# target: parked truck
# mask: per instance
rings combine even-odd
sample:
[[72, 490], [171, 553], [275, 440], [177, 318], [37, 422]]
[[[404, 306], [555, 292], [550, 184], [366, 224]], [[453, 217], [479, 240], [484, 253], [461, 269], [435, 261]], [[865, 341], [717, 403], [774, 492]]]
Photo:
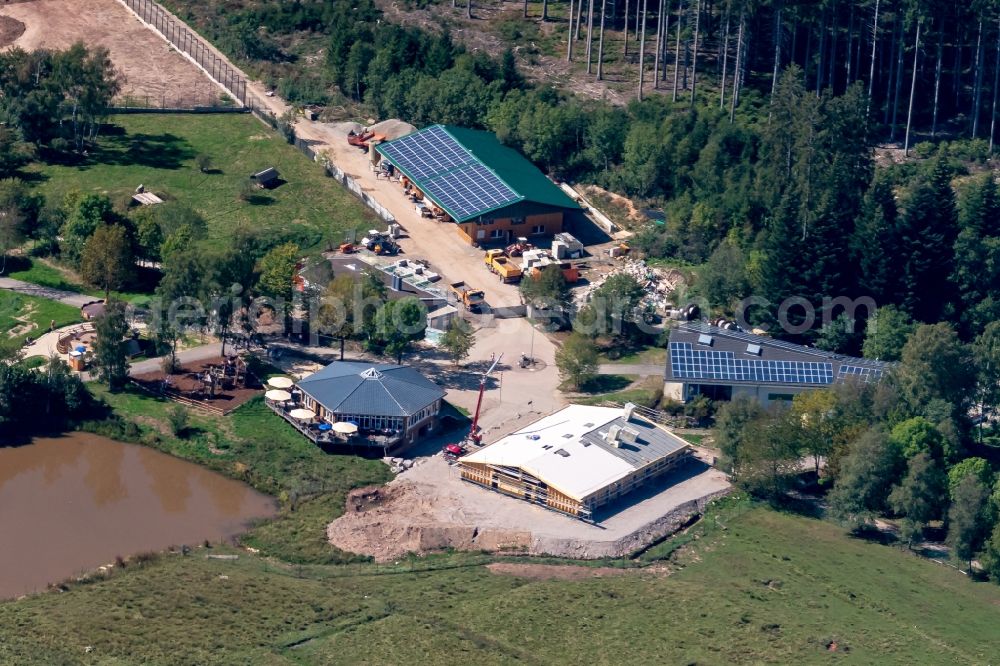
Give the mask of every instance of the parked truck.
[[504, 250], [498, 249], [491, 249], [486, 252], [484, 258], [484, 263], [489, 270], [498, 275], [503, 283], [514, 283], [519, 281], [522, 276], [522, 270], [506, 255]]
[[551, 261], [535, 264], [529, 271], [530, 278], [537, 279], [541, 271], [546, 270], [561, 270], [564, 279], [567, 284], [576, 284], [580, 279], [580, 273], [578, 268], [574, 266], [569, 262], [562, 262]]
[[458, 299], [469, 311], [476, 312], [480, 311], [485, 302], [484, 292], [473, 288], [462, 281], [457, 282], [453, 282], [449, 284], [451, 291], [456, 295]]

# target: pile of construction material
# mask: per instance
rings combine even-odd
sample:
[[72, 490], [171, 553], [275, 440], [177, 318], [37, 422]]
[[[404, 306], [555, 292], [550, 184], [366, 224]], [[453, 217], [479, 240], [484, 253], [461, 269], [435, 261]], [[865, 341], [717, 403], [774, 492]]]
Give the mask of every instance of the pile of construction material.
[[624, 258], [617, 263], [614, 269], [602, 276], [595, 279], [574, 294], [574, 299], [577, 305], [581, 306], [587, 303], [595, 291], [601, 287], [611, 275], [624, 274], [632, 277], [643, 286], [645, 293], [641, 305], [654, 311], [665, 312], [670, 306], [669, 296], [685, 281], [682, 273], [675, 269], [661, 269], [648, 266], [643, 259]]

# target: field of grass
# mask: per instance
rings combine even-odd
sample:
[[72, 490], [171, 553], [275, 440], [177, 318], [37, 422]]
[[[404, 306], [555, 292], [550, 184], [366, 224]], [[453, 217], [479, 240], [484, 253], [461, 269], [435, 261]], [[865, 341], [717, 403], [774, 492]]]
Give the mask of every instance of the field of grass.
[[[339, 243], [348, 229], [371, 229], [376, 219], [354, 196], [271, 129], [249, 114], [139, 114], [112, 116], [96, 149], [80, 164], [34, 166], [39, 189], [50, 201], [59, 202], [71, 191], [108, 194], [116, 203], [127, 200], [140, 183], [155, 194], [184, 202], [208, 220], [208, 243], [222, 247], [240, 225], [273, 241], [293, 240], [305, 249], [321, 249], [327, 242]], [[261, 191], [244, 200], [239, 197], [251, 174], [270, 166], [277, 168], [284, 182], [272, 190]], [[197, 155], [209, 155], [214, 168], [203, 174], [194, 163]]]
[[571, 398], [572, 402], [580, 404], [599, 405], [604, 402], [615, 402], [622, 403], [629, 402], [646, 407], [655, 407], [661, 398], [663, 385], [662, 378], [658, 377], [644, 377], [640, 382], [638, 377], [626, 375], [601, 375], [596, 386], [590, 386], [591, 390], [588, 395], [575, 396]]
[[[20, 346], [28, 337], [36, 338], [49, 330], [50, 324], [54, 319], [56, 328], [81, 321], [79, 309], [43, 298], [28, 296], [8, 291], [0, 291], [0, 330]], [[28, 322], [35, 324], [31, 330], [11, 337], [9, 333], [19, 326]]]
[[605, 351], [601, 353], [600, 358], [601, 363], [625, 365], [655, 365], [662, 366], [666, 363], [667, 351], [665, 348], [655, 346], [632, 351], [620, 356], [613, 358]]
[[482, 566], [483, 556], [459, 555], [404, 561], [397, 566], [362, 564], [334, 566], [285, 566], [241, 552], [236, 560], [206, 559], [207, 551], [166, 555], [148, 564], [129, 566], [101, 582], [69, 585], [68, 591], [0, 604], [0, 663], [176, 663], [227, 664], [416, 663], [549, 664], [700, 663], [709, 664], [792, 663], [967, 664], [988, 663], [1000, 650], [1000, 587], [971, 581], [956, 571], [883, 546], [849, 538], [832, 524], [748, 506], [673, 553], [669, 568], [659, 565], [599, 579], [535, 580], [494, 574]]
[[345, 455], [331, 455], [323, 452], [268, 409], [260, 399], [255, 399], [225, 417], [211, 416], [189, 408], [190, 426], [184, 438], [175, 437], [170, 433], [168, 413], [176, 404], [134, 389], [110, 395], [101, 385], [91, 384], [92, 391], [112, 407], [119, 416], [140, 425], [142, 443], [248, 483], [280, 500], [281, 510], [278, 517], [254, 528], [243, 537], [244, 543], [286, 561], [301, 563], [336, 563], [357, 559], [329, 545], [325, 537], [325, 525], [342, 512], [346, 492], [355, 487], [386, 482], [391, 477], [388, 468], [380, 461]]
[[[35, 258], [19, 257], [9, 262], [11, 270], [5, 276], [35, 284], [60, 290], [86, 294], [103, 299], [103, 290], [88, 287], [65, 272], [61, 271], [48, 260]], [[140, 269], [129, 285], [137, 288], [131, 290], [111, 292], [112, 297], [138, 305], [143, 302], [148, 301], [159, 277], [158, 272], [151, 269]]]

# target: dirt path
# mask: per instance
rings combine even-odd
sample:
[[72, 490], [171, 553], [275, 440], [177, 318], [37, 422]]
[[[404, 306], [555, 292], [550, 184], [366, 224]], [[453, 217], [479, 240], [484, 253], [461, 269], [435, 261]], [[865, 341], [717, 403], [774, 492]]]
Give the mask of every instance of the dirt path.
[[[112, 61], [123, 77], [121, 95], [168, 102], [172, 99], [199, 100], [218, 100], [220, 91], [208, 78], [160, 37], [141, 23], [117, 0], [34, 0], [30, 2], [0, 4], [0, 17], [17, 20], [24, 25], [24, 31], [11, 43], [26, 50], [65, 48], [80, 40], [89, 46], [100, 46], [108, 49]], [[0, 48], [8, 46], [0, 35]]]
[[512, 576], [537, 581], [551, 580], [576, 581], [597, 578], [615, 577], [646, 572], [646, 569], [629, 569], [609, 567], [591, 567], [567, 565], [552, 565], [529, 563], [498, 562], [485, 565], [493, 574]]

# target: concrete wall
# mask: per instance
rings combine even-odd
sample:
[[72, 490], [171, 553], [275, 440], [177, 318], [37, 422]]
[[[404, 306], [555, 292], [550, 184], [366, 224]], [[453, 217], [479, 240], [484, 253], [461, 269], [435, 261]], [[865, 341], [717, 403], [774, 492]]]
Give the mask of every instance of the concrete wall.
[[663, 389], [663, 397], [679, 402], [683, 402], [685, 400], [684, 389], [684, 384], [677, 382], [665, 382]]

